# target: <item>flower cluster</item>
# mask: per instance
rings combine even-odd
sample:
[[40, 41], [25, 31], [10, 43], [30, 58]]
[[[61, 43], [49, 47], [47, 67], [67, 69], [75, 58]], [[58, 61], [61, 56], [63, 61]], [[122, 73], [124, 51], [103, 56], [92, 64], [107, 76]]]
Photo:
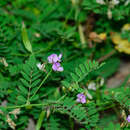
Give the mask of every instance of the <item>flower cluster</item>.
[[63, 71], [63, 67], [60, 66], [62, 65], [58, 62], [61, 62], [62, 54], [59, 55], [59, 56], [56, 54], [50, 54], [52, 55], [48, 56], [48, 61], [50, 64], [54, 64], [52, 65], [52, 69], [55, 71], [59, 71], [59, 72]]
[[82, 104], [86, 103], [86, 96], [82, 93], [81, 93], [77, 95], [77, 100], [75, 101], [82, 103]]

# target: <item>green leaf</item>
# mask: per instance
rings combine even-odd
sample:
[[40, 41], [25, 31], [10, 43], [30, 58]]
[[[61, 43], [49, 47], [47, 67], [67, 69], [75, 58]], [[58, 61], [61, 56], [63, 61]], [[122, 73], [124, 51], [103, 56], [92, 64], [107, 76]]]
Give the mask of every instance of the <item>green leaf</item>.
[[82, 73], [79, 67], [78, 66], [75, 70], [76, 74], [80, 77], [82, 77]]
[[72, 78], [75, 82], [79, 79], [77, 75], [73, 73], [71, 73], [71, 76]]
[[24, 78], [29, 82], [30, 81], [30, 77], [24, 72], [22, 71], [21, 73]]
[[24, 102], [25, 104], [26, 100], [23, 96], [19, 96], [16, 98], [20, 101]]
[[24, 87], [21, 85], [19, 85], [18, 88], [19, 88], [21, 93], [24, 94], [28, 94], [28, 90]]
[[70, 87], [70, 83], [66, 81], [62, 81], [62, 84], [67, 87]]
[[43, 120], [45, 116], [46, 111], [42, 111], [40, 114], [36, 127], [36, 130], [40, 130], [40, 129], [42, 125]]
[[30, 87], [30, 85], [26, 80], [22, 79], [20, 79], [24, 86], [26, 87]]
[[35, 80], [31, 85], [31, 87], [35, 87], [39, 84], [41, 80], [39, 79]]
[[85, 65], [87, 71], [89, 72], [90, 68], [89, 69], [89, 64], [86, 64], [85, 62], [86, 67]]
[[22, 37], [24, 45], [27, 50], [32, 53], [32, 47], [30, 42], [28, 38], [27, 32], [24, 24], [22, 26]]
[[39, 99], [39, 97], [40, 96], [36, 95], [34, 96], [29, 100], [31, 101], [35, 101]]
[[84, 64], [80, 64], [79, 66], [82, 72], [85, 73], [86, 71]]

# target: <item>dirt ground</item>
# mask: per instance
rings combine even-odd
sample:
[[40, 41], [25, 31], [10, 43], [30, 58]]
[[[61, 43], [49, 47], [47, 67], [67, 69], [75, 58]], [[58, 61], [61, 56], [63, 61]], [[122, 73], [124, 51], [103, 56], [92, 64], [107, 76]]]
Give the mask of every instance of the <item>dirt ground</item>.
[[112, 77], [107, 80], [107, 84], [108, 88], [118, 87], [124, 80], [129, 73], [130, 75], [130, 60], [128, 61], [126, 61], [122, 60], [120, 66], [118, 70]]

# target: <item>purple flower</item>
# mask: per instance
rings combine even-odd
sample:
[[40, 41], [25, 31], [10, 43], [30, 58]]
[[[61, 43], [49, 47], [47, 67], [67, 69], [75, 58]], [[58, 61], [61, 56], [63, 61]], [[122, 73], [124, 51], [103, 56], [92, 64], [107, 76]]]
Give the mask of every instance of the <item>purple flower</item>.
[[126, 120], [130, 123], [130, 116], [129, 114]]
[[77, 95], [77, 100], [75, 101], [82, 103], [82, 104], [86, 103], [86, 96], [82, 93], [81, 93]]
[[50, 54], [52, 55], [48, 56], [48, 62], [52, 64], [52, 69], [55, 71], [59, 71], [59, 72], [63, 71], [63, 66], [62, 68], [59, 62], [61, 62], [62, 54], [59, 54], [59, 56], [56, 54]]
[[61, 71], [59, 72], [63, 71], [63, 66], [62, 68], [59, 62], [56, 62], [58, 63], [54, 63], [52, 66], [52, 69], [55, 71]]
[[62, 57], [62, 54], [59, 55], [59, 56], [56, 54], [50, 54], [52, 55], [48, 56], [48, 62], [54, 64], [52, 63], [60, 62]]

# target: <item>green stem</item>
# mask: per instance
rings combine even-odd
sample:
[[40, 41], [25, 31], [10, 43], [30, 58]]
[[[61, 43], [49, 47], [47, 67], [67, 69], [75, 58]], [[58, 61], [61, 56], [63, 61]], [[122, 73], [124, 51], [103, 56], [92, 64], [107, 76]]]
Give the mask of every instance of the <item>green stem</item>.
[[118, 118], [120, 119], [120, 114], [115, 106], [114, 105], [113, 109], [115, 112]]
[[84, 48], [86, 44], [85, 45], [86, 41], [84, 33], [83, 28], [80, 22], [79, 23], [77, 19], [79, 18], [77, 17], [78, 15], [79, 10], [80, 12], [78, 2], [74, 1], [76, 0], [71, 0], [72, 4], [75, 9], [75, 15], [76, 19], [75, 20], [78, 26], [78, 30], [80, 38], [81, 44], [82, 44], [82, 48]]
[[35, 106], [33, 107], [44, 106], [48, 106], [49, 104], [53, 105], [51, 104], [55, 104], [59, 103], [59, 99], [58, 101], [49, 101], [51, 102], [48, 101], [47, 103], [39, 104], [28, 104], [30, 105], [26, 104], [15, 106], [11, 106], [3, 107], [6, 109], [11, 109], [20, 108], [27, 107], [31, 107]]
[[3, 107], [6, 109], [12, 109], [19, 108], [28, 107], [29, 106], [30, 107], [37, 106], [35, 107], [40, 106], [48, 106], [49, 104], [53, 105], [51, 104], [58, 104], [66, 95], [67, 94], [64, 95], [56, 101], [50, 100], [47, 101], [47, 103], [39, 104], [28, 104], [30, 105], [26, 104], [15, 106], [11, 106]]
[[106, 110], [112, 108], [116, 106], [117, 105], [113, 104], [112, 105], [105, 107], [96, 109], [99, 111], [100, 111]]
[[36, 94], [39, 90], [43, 84], [47, 79], [51, 73], [52, 72], [52, 68], [50, 71], [43, 80], [39, 86], [30, 99], [31, 100]]
[[71, 130], [74, 130], [74, 122], [72, 118], [70, 116], [69, 119]]
[[56, 101], [59, 102], [63, 99], [64, 99], [64, 96], [65, 98], [67, 94], [64, 95]]
[[86, 42], [84, 34], [82, 25], [79, 23], [78, 28], [79, 33], [80, 37], [80, 40], [83, 48], [84, 48], [86, 44], [85, 45]]
[[56, 42], [57, 44], [58, 39], [57, 39], [54, 41], [49, 43], [48, 47], [46, 48], [44, 48], [34, 52], [34, 54], [38, 54], [44, 52], [46, 52], [52, 48], [55, 44]]
[[69, 12], [64, 21], [64, 23], [63, 30], [67, 25], [67, 21], [68, 23], [69, 18], [71, 15], [74, 8], [71, 8], [70, 12]]
[[44, 104], [46, 103], [42, 104], [28, 104], [30, 105], [26, 104], [18, 106], [10, 106], [4, 108], [6, 109], [10, 109], [21, 108], [31, 106], [31, 107], [34, 106], [45, 106], [49, 104]]
[[96, 91], [97, 103], [100, 104], [100, 94], [101, 96], [99, 87], [98, 85]]

